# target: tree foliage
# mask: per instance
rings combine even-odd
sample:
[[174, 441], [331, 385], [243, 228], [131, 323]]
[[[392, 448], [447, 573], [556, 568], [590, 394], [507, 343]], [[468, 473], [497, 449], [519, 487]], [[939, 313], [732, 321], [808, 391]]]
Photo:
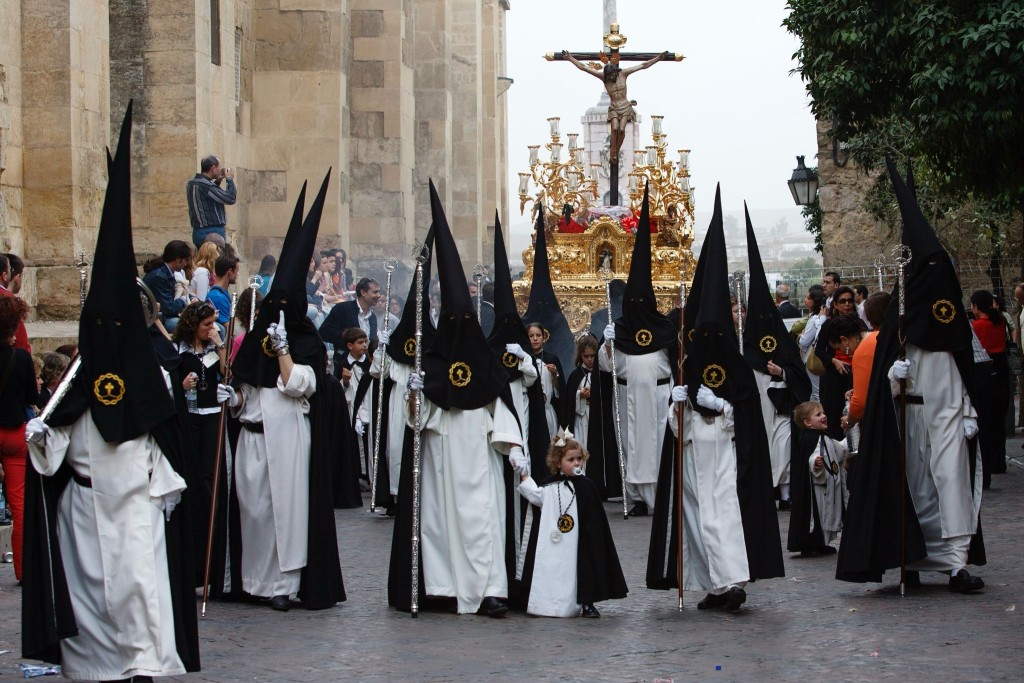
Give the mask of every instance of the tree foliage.
[[917, 165], [928, 170], [928, 183], [944, 196], [1017, 207], [1024, 198], [1024, 31], [1024, 5], [1018, 0], [788, 0], [789, 16], [783, 24], [802, 41], [796, 57], [812, 101], [812, 111], [821, 120], [833, 122], [833, 135], [844, 142], [855, 161], [868, 168], [875, 166], [885, 153], [914, 158]]

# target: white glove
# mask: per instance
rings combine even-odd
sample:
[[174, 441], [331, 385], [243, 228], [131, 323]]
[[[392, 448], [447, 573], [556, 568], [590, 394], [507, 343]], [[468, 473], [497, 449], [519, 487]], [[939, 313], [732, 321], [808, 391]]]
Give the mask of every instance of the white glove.
[[274, 350], [280, 355], [286, 355], [288, 352], [287, 331], [285, 327], [285, 313], [281, 310], [278, 322], [272, 324], [267, 328], [267, 332]]
[[912, 362], [908, 360], [896, 360], [893, 364], [890, 371], [893, 378], [898, 379], [907, 379], [909, 375], [909, 370]]
[[530, 475], [530, 463], [520, 446], [512, 446], [509, 453], [509, 462], [515, 472], [521, 475]]
[[963, 418], [963, 425], [964, 433], [967, 439], [972, 439], [978, 434], [979, 430], [977, 419], [969, 416]]
[[419, 374], [412, 372], [407, 382], [407, 389], [410, 391], [418, 391], [423, 389], [424, 384], [422, 371]]
[[506, 344], [506, 352], [516, 356], [521, 360], [526, 358], [527, 356], [526, 352], [523, 349], [520, 344], [514, 343]]
[[682, 403], [687, 401], [688, 397], [688, 387], [684, 385], [672, 387], [671, 398], [673, 403]]
[[166, 521], [170, 521], [173, 512], [181, 499], [181, 492], [177, 492], [163, 496], [160, 500]]
[[357, 434], [361, 437], [365, 434], [365, 426], [361, 419], [357, 417], [354, 424], [354, 428]]
[[390, 339], [390, 331], [386, 329], [378, 330], [378, 341], [381, 346], [388, 346]]
[[26, 424], [25, 433], [26, 440], [39, 445], [44, 444], [47, 433], [47, 426], [41, 418], [37, 417], [31, 420]]
[[716, 396], [710, 388], [702, 384], [699, 389], [696, 398], [698, 405], [719, 412], [723, 411], [726, 404], [725, 400]]
[[615, 336], [615, 327], [614, 323], [609, 323], [605, 328], [603, 334], [606, 343], [610, 343], [614, 342]]
[[219, 382], [216, 389], [217, 399], [217, 403], [227, 403], [228, 407], [235, 407], [240, 404], [240, 400], [235, 389], [228, 385]]

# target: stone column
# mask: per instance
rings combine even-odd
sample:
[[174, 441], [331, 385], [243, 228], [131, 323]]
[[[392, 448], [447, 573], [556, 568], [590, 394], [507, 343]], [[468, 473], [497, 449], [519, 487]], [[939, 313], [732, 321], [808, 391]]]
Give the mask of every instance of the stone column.
[[479, 0], [450, 0], [452, 16], [452, 73], [453, 155], [450, 182], [451, 199], [445, 208], [466, 272], [471, 272], [474, 264], [484, 262], [479, 236], [483, 226], [494, 219], [485, 217], [482, 209], [483, 187], [483, 176], [490, 175], [491, 169], [483, 163], [484, 139], [483, 135], [482, 36], [482, 8]]
[[414, 228], [418, 239], [423, 240], [431, 221], [428, 182], [432, 178], [447, 208], [448, 181], [452, 160], [452, 148], [451, 49], [450, 23], [451, 19], [448, 0], [417, 0], [413, 6], [412, 61], [415, 72], [415, 160], [413, 180], [414, 212]]
[[411, 52], [406, 50], [406, 5], [400, 0], [351, 0], [352, 64], [349, 81], [351, 170], [349, 221], [351, 242], [360, 246], [349, 258], [356, 263], [365, 258], [377, 259], [387, 254], [408, 260], [408, 249], [403, 246], [413, 240], [413, 215], [412, 169], [415, 161], [413, 124], [415, 117], [413, 86], [413, 71], [408, 62]]
[[78, 309], [78, 273], [72, 266], [78, 251], [92, 252], [99, 223], [106, 180], [105, 146], [108, 142], [109, 95], [108, 24], [108, 3], [104, 0], [22, 0], [23, 129], [23, 224], [26, 228], [21, 249], [33, 272], [27, 274], [24, 292], [38, 317], [76, 317]]
[[23, 184], [22, 169], [23, 142], [22, 135], [22, 101], [21, 2], [12, 0], [0, 2], [0, 237], [8, 248], [16, 253], [23, 253], [22, 188]]

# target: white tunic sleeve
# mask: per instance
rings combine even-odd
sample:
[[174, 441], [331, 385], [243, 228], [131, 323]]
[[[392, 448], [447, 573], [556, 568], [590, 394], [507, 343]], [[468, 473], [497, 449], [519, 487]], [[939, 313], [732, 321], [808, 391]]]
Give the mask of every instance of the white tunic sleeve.
[[527, 478], [521, 482], [518, 488], [520, 495], [531, 503], [539, 507], [543, 507], [543, 495], [541, 490], [531, 476]]
[[506, 456], [513, 445], [524, 446], [520, 425], [514, 412], [510, 410], [500, 398], [493, 401], [493, 427], [490, 440], [493, 448]]
[[287, 396], [294, 398], [307, 398], [313, 395], [316, 390], [316, 375], [310, 366], [295, 364], [290, 374], [289, 380], [286, 385], [279, 376], [277, 382], [277, 389]]
[[63, 463], [70, 443], [71, 426], [55, 427], [46, 426], [46, 441], [42, 444], [37, 444], [33, 442], [28, 443], [29, 456], [33, 466], [40, 475], [47, 476], [53, 476]]
[[538, 372], [530, 356], [528, 354], [525, 358], [521, 359], [518, 368], [522, 375], [523, 386], [527, 388], [532, 387], [539, 377]]

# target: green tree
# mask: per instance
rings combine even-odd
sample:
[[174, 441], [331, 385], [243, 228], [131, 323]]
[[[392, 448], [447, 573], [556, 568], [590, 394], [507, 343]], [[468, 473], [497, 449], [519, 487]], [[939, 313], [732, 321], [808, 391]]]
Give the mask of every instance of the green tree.
[[814, 284], [821, 284], [823, 272], [822, 264], [812, 257], [806, 257], [793, 263], [781, 273], [781, 281], [791, 286], [791, 300], [795, 301], [798, 306], [803, 306], [803, 300], [806, 296], [809, 287]]
[[933, 171], [930, 182], [944, 192], [1018, 205], [1024, 194], [1024, 96], [1024, 6], [1017, 0], [788, 0], [789, 15], [783, 25], [800, 38], [801, 46], [795, 55], [812, 101], [812, 110], [819, 120], [833, 120], [833, 135], [845, 142], [854, 160], [871, 168], [885, 151], [910, 156]]

